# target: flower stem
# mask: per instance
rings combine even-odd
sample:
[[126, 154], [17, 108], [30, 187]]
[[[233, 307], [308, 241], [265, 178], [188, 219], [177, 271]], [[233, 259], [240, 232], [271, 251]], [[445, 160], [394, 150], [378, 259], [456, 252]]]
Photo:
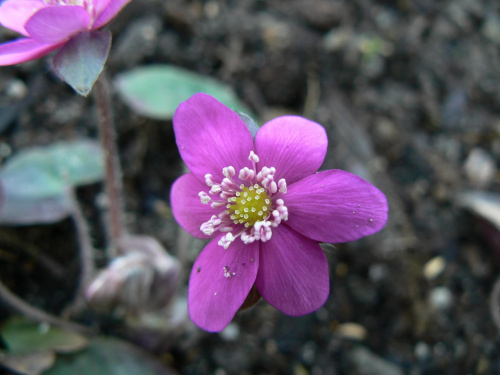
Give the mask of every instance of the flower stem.
[[95, 272], [94, 257], [94, 249], [91, 242], [88, 226], [73, 189], [69, 192], [72, 203], [72, 219], [76, 229], [79, 248], [80, 260], [80, 275], [78, 288], [73, 302], [68, 307], [63, 314], [63, 316], [71, 315], [77, 313], [86, 306], [85, 295], [86, 290], [90, 283]]
[[59, 318], [42, 310], [32, 306], [27, 303], [14, 294], [0, 281], [0, 299], [10, 307], [26, 316], [26, 317], [35, 321], [48, 323], [63, 329], [66, 329], [83, 333], [90, 333], [92, 330], [87, 327], [68, 321]]
[[107, 230], [109, 254], [110, 258], [116, 255], [120, 238], [124, 235], [123, 220], [122, 192], [121, 173], [116, 143], [116, 135], [112, 110], [109, 82], [104, 71], [95, 84], [95, 97], [99, 115], [99, 127], [101, 143], [104, 153], [105, 175], [105, 189], [108, 201], [108, 225]]

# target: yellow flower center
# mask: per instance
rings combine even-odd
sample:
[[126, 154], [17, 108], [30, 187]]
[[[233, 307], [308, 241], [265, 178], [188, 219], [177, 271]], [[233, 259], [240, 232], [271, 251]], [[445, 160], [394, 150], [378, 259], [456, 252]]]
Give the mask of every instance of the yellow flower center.
[[226, 214], [230, 215], [230, 218], [234, 224], [244, 224], [245, 227], [253, 226], [257, 221], [263, 221], [270, 215], [271, 201], [267, 194], [265, 189], [258, 184], [248, 187], [240, 184], [240, 191], [236, 192], [235, 196], [228, 199]]

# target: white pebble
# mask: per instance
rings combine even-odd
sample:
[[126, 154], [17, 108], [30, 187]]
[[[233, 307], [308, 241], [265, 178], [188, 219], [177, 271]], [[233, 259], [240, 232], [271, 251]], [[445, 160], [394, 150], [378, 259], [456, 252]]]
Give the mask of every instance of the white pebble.
[[437, 287], [430, 291], [429, 298], [429, 303], [431, 308], [435, 310], [446, 310], [451, 307], [453, 300], [453, 296], [451, 292], [448, 288], [444, 287]]

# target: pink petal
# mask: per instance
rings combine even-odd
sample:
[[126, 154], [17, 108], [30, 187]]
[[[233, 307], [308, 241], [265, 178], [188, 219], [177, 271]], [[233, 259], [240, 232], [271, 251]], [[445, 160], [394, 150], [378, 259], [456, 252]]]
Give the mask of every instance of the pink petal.
[[122, 8], [130, 2], [130, 0], [111, 0], [104, 11], [100, 15], [94, 23], [92, 29], [94, 30], [102, 27], [108, 23], [120, 12]]
[[201, 224], [209, 220], [212, 215], [217, 215], [221, 210], [217, 211], [211, 208], [210, 204], [202, 204], [198, 195], [199, 191], [208, 191], [207, 185], [198, 181], [190, 172], [178, 178], [174, 183], [171, 189], [171, 205], [173, 214], [178, 224], [195, 237], [205, 239], [209, 238], [200, 229]]
[[220, 331], [228, 325], [245, 300], [255, 281], [259, 264], [259, 242], [246, 245], [237, 238], [227, 250], [218, 245], [219, 236], [208, 244], [203, 250], [194, 263], [190, 276], [188, 296], [188, 309], [191, 318], [196, 325], [205, 330], [212, 332]]
[[325, 130], [321, 125], [301, 117], [295, 116], [283, 116], [270, 121], [263, 125], [256, 135], [255, 142], [256, 154], [260, 157], [259, 169], [263, 166], [272, 167], [276, 167], [275, 181], [285, 177], [287, 184], [290, 184], [303, 178], [317, 171], [323, 162], [326, 153], [328, 142]]
[[78, 33], [84, 31], [88, 31], [89, 20], [89, 16], [87, 12], [83, 7], [77, 6], [54, 6], [41, 9], [32, 16], [25, 25], [25, 29], [33, 39], [42, 43], [59, 43], [67, 40]]
[[46, 55], [61, 46], [63, 44], [42, 44], [28, 38], [23, 38], [8, 43], [0, 44], [0, 66], [12, 65], [36, 59]]
[[385, 225], [388, 215], [388, 206], [386, 197], [382, 192], [368, 182], [357, 176], [341, 170], [328, 170], [310, 176], [300, 181], [288, 186], [288, 193], [283, 196], [288, 212], [288, 220], [286, 224], [305, 236], [320, 242], [332, 242], [336, 243], [352, 241], [379, 231]]
[[5, 27], [20, 33], [25, 36], [29, 36], [24, 27], [24, 26], [30, 17], [38, 11], [38, 10], [49, 6], [41, 0], [5, 0], [0, 6], [0, 23]]
[[111, 1], [112, 0], [93, 0], [93, 12], [89, 12], [91, 16], [91, 17], [94, 21], [98, 19], [100, 15], [104, 12], [109, 5]]
[[173, 121], [176, 140], [180, 153], [189, 170], [199, 179], [204, 181], [204, 175], [210, 173], [219, 181], [223, 179], [222, 171], [224, 167], [233, 166], [238, 174], [240, 168], [252, 166], [248, 159], [250, 152], [253, 148], [253, 140], [246, 126], [236, 113], [209, 95], [198, 93], [179, 105], [175, 113]]
[[305, 237], [283, 224], [273, 230], [272, 240], [261, 244], [259, 270], [256, 281], [256, 286], [263, 298], [273, 306], [287, 315], [296, 316], [304, 315], [319, 309], [325, 302], [329, 293], [329, 280], [327, 259], [318, 243]]

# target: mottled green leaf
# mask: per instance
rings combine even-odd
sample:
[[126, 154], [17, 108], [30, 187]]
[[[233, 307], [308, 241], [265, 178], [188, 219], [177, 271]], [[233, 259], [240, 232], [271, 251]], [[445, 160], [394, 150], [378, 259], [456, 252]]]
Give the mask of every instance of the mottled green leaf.
[[249, 113], [249, 109], [238, 98], [230, 87], [214, 79], [170, 65], [150, 65], [120, 74], [115, 78], [115, 84], [121, 97], [133, 110], [142, 115], [157, 119], [171, 119], [179, 104], [197, 93], [201, 92], [211, 95], [235, 111]]
[[43, 324], [34, 323], [23, 318], [15, 317], [6, 322], [1, 329], [2, 335], [8, 347], [9, 352], [16, 353], [25, 353], [38, 351], [42, 351], [50, 349], [63, 353], [68, 353], [80, 350], [84, 348], [88, 345], [88, 340], [83, 336], [77, 333], [69, 331], [65, 331], [58, 328]]
[[65, 217], [71, 213], [72, 204], [68, 192], [68, 188], [100, 181], [103, 177], [102, 151], [97, 143], [92, 141], [77, 141], [73, 142], [62, 142], [49, 146], [30, 149], [13, 156], [0, 170], [0, 176], [2, 196], [2, 204], [0, 208], [0, 223], [4, 224], [21, 225], [37, 223], [45, 223], [57, 221]]
[[172, 375], [176, 374], [164, 366], [148, 353], [124, 341], [112, 338], [102, 337], [98, 337], [91, 340], [90, 346], [85, 350], [81, 352], [58, 357], [55, 365], [49, 370], [44, 373], [44, 375], [122, 375]]
[[56, 73], [78, 93], [83, 96], [87, 96], [102, 71], [108, 56], [111, 43], [111, 33], [108, 31], [92, 31], [94, 32], [81, 33], [71, 39], [58, 51], [53, 60], [53, 66]]

